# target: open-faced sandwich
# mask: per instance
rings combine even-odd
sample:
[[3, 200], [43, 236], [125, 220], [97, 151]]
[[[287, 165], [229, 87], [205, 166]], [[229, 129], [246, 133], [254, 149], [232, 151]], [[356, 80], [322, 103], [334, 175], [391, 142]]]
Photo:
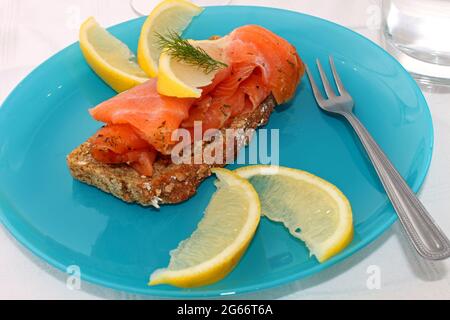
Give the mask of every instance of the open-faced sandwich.
[[[292, 236], [304, 241], [311, 254], [320, 262], [324, 262], [343, 250], [353, 239], [353, 224], [352, 211], [349, 201], [336, 186], [308, 172], [275, 164], [244, 166], [232, 171], [221, 167], [234, 161], [242, 147], [249, 142], [256, 128], [266, 124], [275, 107], [293, 98], [306, 68], [294, 46], [276, 34], [258, 25], [247, 25], [236, 28], [225, 36], [213, 36], [206, 40], [190, 40], [180, 36], [193, 18], [204, 10], [187, 0], [164, 0], [155, 7], [142, 26], [136, 57], [126, 45], [98, 25], [93, 18], [87, 19], [80, 29], [80, 47], [87, 62], [100, 77], [119, 94], [89, 110], [92, 118], [104, 124], [97, 132], [69, 154], [67, 161], [71, 173], [74, 178], [107, 192], [127, 202], [157, 207], [161, 204], [182, 202], [195, 194], [200, 183], [211, 174], [216, 174], [216, 190], [191, 236], [182, 240], [176, 248], [170, 251], [170, 260], [167, 267], [154, 270], [149, 279], [148, 285], [166, 284], [186, 288], [209, 285], [222, 279], [233, 270], [249, 246], [257, 230], [262, 216], [283, 224]], [[248, 149], [249, 162], [260, 162], [267, 147], [261, 134], [257, 142]], [[278, 141], [270, 140], [271, 158], [277, 151]], [[180, 233], [174, 229], [173, 235], [178, 238]], [[255, 146], [260, 157], [255, 156]], [[246, 159], [247, 152], [241, 154]]]
[[[95, 120], [102, 122], [104, 126], [88, 140], [72, 151], [67, 160], [72, 176], [81, 181], [99, 188], [127, 202], [135, 202], [145, 206], [180, 202], [192, 196], [203, 179], [211, 174], [210, 168], [223, 166], [227, 163], [222, 157], [213, 163], [186, 161], [177, 164], [173, 160], [173, 151], [178, 142], [172, 137], [175, 131], [181, 129], [193, 132], [194, 123], [201, 123], [202, 130], [217, 129], [222, 132], [226, 129], [254, 129], [266, 123], [276, 105], [281, 104], [292, 98], [304, 72], [304, 66], [295, 49], [289, 42], [263, 27], [255, 25], [248, 25], [237, 28], [226, 36], [200, 41], [187, 41], [174, 34], [159, 37], [166, 46], [165, 54], [171, 55], [178, 64], [171, 67], [175, 69], [193, 65], [188, 53], [203, 54], [207, 65], [203, 70], [199, 60], [199, 70], [210, 76], [210, 81], [200, 85], [192, 97], [182, 97], [176, 92], [163, 91], [163, 78], [156, 77], [125, 91], [89, 110]], [[242, 143], [234, 141], [232, 149], [240, 148]], [[229, 144], [225, 149], [230, 150]], [[214, 143], [210, 141], [202, 144]]]

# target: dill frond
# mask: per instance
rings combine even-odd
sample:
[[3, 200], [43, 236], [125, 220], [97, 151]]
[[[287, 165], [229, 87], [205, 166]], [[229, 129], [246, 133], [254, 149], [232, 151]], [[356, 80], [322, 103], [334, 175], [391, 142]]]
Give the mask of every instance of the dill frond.
[[158, 44], [161, 49], [167, 50], [170, 55], [174, 58], [190, 65], [196, 66], [202, 69], [207, 73], [214, 71], [227, 66], [225, 63], [216, 60], [209, 56], [206, 51], [199, 47], [194, 47], [188, 40], [184, 39], [177, 33], [171, 31], [165, 36], [159, 33], [155, 33], [158, 39]]

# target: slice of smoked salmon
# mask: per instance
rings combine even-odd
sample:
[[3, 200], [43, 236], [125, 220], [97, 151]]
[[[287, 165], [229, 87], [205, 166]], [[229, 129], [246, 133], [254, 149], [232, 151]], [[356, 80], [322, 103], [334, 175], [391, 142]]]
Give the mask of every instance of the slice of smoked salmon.
[[123, 124], [113, 124], [101, 128], [90, 140], [92, 146], [91, 153], [95, 160], [105, 163], [114, 164], [127, 163], [133, 167], [142, 175], [151, 176], [153, 172], [153, 162], [155, 161], [157, 153], [156, 150], [138, 135], [131, 125]]
[[233, 60], [256, 61], [262, 68], [264, 78], [270, 90], [273, 94], [278, 104], [284, 103], [293, 97], [301, 77], [304, 73], [305, 69], [303, 64], [294, 46], [284, 39], [272, 32], [260, 26], [254, 25], [248, 25], [235, 29], [230, 35], [232, 40], [228, 50], [229, 59]]
[[149, 150], [143, 150], [127, 153], [130, 162], [126, 162], [132, 167], [140, 174], [144, 176], [153, 176], [153, 164], [157, 156], [156, 150], [153, 149]]
[[156, 87], [156, 79], [152, 78], [146, 82], [116, 96], [89, 110], [94, 119], [110, 124], [129, 124], [138, 130], [143, 139], [145, 140], [157, 150], [162, 153], [168, 153], [172, 144], [171, 137], [172, 131], [178, 128], [183, 120], [187, 118], [189, 109], [194, 101], [194, 99], [179, 98], [163, 96], [158, 93]]
[[136, 131], [132, 126], [125, 124], [118, 124], [116, 125], [110, 125], [102, 127], [91, 139], [91, 143], [92, 143], [100, 150], [108, 150], [113, 152], [117, 154], [122, 154], [129, 151], [143, 149], [148, 148], [150, 145], [138, 135]]

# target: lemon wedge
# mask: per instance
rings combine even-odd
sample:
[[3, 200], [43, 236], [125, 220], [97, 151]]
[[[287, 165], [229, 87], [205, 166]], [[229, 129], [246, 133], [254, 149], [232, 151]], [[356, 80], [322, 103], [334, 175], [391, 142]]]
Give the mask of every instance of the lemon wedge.
[[318, 177], [304, 171], [283, 167], [258, 165], [239, 168], [233, 172], [247, 179], [253, 185], [260, 198], [262, 214], [271, 220], [278, 222], [282, 222], [292, 235], [304, 241], [312, 254], [321, 262], [323, 262], [343, 250], [351, 241], [353, 237], [352, 211], [349, 201], [337, 187]]
[[[213, 80], [220, 69], [213, 70], [207, 73], [201, 68], [197, 66], [189, 64], [172, 57], [167, 51], [163, 51], [160, 56], [159, 63], [159, 68], [157, 86], [158, 92], [163, 95], [184, 98], [199, 98], [202, 93], [202, 88], [212, 83]], [[225, 63], [226, 59], [224, 54], [224, 50], [229, 40], [228, 36], [213, 40], [188, 40], [193, 47], [200, 48], [215, 60]]]
[[159, 70], [157, 84], [158, 93], [168, 96], [172, 96], [182, 98], [197, 98], [201, 96], [202, 90], [199, 88], [206, 86], [211, 83], [215, 76], [216, 72], [205, 73], [203, 70], [173, 58], [168, 53], [164, 52], [160, 55], [159, 64]]
[[99, 25], [93, 17], [89, 17], [82, 25], [79, 34], [80, 47], [87, 62], [97, 75], [116, 91], [121, 92], [131, 88], [148, 80], [149, 79], [145, 72], [137, 64], [135, 56], [127, 46]]
[[146, 20], [142, 27], [138, 45], [137, 55], [139, 64], [144, 71], [151, 77], [156, 77], [158, 73], [158, 64], [161, 51], [158, 40], [157, 34], [166, 35], [170, 32], [181, 33], [189, 24], [194, 16], [200, 14], [204, 9], [186, 0], [164, 0], [154, 8]]
[[258, 196], [251, 184], [231, 171], [224, 169], [212, 169], [218, 178], [216, 185], [218, 189], [213, 195], [204, 215], [197, 228], [189, 238], [181, 242], [175, 250], [171, 251], [169, 266], [164, 269], [159, 269], [151, 274], [149, 285], [168, 284], [180, 287], [195, 287], [210, 284], [222, 279], [235, 267], [251, 241], [259, 223], [260, 217], [260, 205]]

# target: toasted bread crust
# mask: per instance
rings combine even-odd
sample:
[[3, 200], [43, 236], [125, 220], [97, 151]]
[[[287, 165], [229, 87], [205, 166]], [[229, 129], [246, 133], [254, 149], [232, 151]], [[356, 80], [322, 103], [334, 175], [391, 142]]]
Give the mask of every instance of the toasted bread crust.
[[[73, 177], [80, 181], [96, 187], [129, 203], [138, 203], [144, 206], [153, 206], [158, 207], [159, 204], [182, 202], [194, 195], [200, 183], [211, 174], [211, 168], [224, 166], [226, 164], [173, 164], [169, 158], [159, 158], [154, 164], [154, 173], [152, 177], [140, 176], [136, 171], [126, 164], [114, 165], [98, 162], [91, 155], [90, 150], [91, 146], [90, 142], [86, 141], [70, 153], [67, 157], [67, 163]], [[255, 129], [259, 126], [266, 124], [276, 104], [275, 100], [271, 94], [261, 105], [252, 112], [234, 119], [228, 128], [233, 129]]]

